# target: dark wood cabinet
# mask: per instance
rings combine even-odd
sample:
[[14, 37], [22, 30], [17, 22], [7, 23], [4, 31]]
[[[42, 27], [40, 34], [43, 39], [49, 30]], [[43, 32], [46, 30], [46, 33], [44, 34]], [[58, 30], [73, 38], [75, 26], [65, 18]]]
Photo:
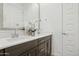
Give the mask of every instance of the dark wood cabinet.
[[51, 54], [51, 37], [53, 36], [49, 35], [51, 36], [41, 37], [43, 38], [38, 38], [38, 39], [27, 42], [13, 46], [6, 48], [2, 50], [0, 50], [0, 53], [4, 53], [1, 55], [10, 56], [50, 56]]

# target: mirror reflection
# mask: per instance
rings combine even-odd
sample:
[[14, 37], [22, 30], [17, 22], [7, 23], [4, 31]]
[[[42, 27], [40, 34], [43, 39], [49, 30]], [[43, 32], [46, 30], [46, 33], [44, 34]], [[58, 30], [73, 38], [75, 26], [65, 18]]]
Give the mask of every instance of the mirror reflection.
[[34, 31], [38, 30], [39, 18], [39, 4], [37, 3], [2, 3], [4, 4], [0, 4], [0, 19], [1, 17], [0, 22], [0, 29], [6, 29], [4, 30], [9, 29], [16, 29], [14, 30], [20, 29], [18, 30], [23, 29], [27, 29], [24, 31], [29, 32], [27, 31], [32, 32], [36, 32]]
[[[29, 23], [29, 22], [35, 22], [35, 20], [38, 20], [38, 18], [39, 16], [38, 16], [38, 4], [36, 3], [34, 4], [34, 3], [3, 3], [0, 7], [2, 7], [3, 9], [2, 11], [4, 12], [2, 14], [3, 14], [3, 19], [1, 20], [2, 21], [2, 24], [3, 25], [2, 28], [21, 28], [24, 27], [27, 23]], [[2, 6], [3, 6], [3, 7]]]

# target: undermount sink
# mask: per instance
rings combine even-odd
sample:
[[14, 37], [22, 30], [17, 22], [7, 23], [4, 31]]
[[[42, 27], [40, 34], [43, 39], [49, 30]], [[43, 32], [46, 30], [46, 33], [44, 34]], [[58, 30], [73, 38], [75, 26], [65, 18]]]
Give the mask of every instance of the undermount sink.
[[43, 34], [39, 34], [41, 35], [31, 36], [25, 36], [13, 37], [9, 37], [3, 38], [1, 39], [5, 42], [18, 42], [27, 40], [27, 41], [38, 38], [39, 37], [43, 36]]
[[17, 37], [11, 38], [13, 37], [9, 38], [6, 38], [6, 41], [10, 42], [14, 42], [18, 41], [31, 39], [33, 37], [25, 36], [19, 36], [21, 37]]
[[10, 38], [5, 40], [9, 41], [8, 42], [20, 40], [23, 40], [19, 38]]
[[27, 39], [24, 37], [16, 37], [14, 38], [8, 38], [6, 39], [8, 42], [15, 41], [19, 41]]

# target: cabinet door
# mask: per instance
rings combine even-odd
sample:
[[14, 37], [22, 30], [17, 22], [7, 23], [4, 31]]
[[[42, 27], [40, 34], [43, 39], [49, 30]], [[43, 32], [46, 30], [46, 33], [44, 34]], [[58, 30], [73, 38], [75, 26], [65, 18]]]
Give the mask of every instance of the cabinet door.
[[51, 55], [51, 41], [52, 43], [51, 38], [53, 36], [49, 35], [51, 36], [47, 36], [39, 39], [39, 55], [43, 56], [47, 56]]
[[4, 56], [4, 50], [0, 50], [0, 56]]
[[22, 56], [37, 56], [38, 55], [37, 51], [38, 53], [38, 49], [39, 48], [35, 47], [31, 49], [30, 49], [25, 52], [19, 55]]
[[29, 56], [29, 52], [27, 51], [22, 53], [18, 56]]
[[50, 39], [46, 41], [45, 42], [45, 54], [46, 56], [50, 56], [51, 54], [51, 43]]
[[39, 56], [45, 56], [45, 42], [44, 42], [40, 44], [39, 47]]
[[27, 56], [37, 56], [38, 54], [38, 48], [36, 47], [31, 49], [30, 49], [28, 53], [27, 52]]

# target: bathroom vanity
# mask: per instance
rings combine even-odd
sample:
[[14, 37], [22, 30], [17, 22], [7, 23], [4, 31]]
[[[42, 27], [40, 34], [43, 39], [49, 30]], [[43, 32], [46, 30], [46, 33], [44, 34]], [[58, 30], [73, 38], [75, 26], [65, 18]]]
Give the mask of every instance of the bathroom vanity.
[[[15, 43], [16, 42], [11, 43], [11, 42], [8, 43], [4, 43], [4, 47], [0, 47], [0, 56], [51, 56], [51, 49], [52, 45], [51, 47], [52, 39], [52, 35], [50, 34], [46, 35], [41, 35], [34, 37], [33, 37], [29, 39], [25, 39], [24, 41], [20, 40], [22, 41], [18, 41]], [[7, 46], [7, 44], [8, 44], [8, 45]]]
[[[45, 34], [47, 33], [43, 34], [40, 34], [36, 36], [29, 36], [27, 37], [28, 36], [24, 34], [27, 32], [31, 32], [29, 31], [34, 32], [35, 32], [37, 28], [38, 33], [40, 29], [40, 20], [41, 22], [40, 17], [40, 13], [39, 15], [40, 11], [40, 5], [37, 3], [23, 3], [25, 4], [17, 3], [8, 3], [10, 4], [6, 3], [2, 3], [4, 4], [0, 4], [0, 23], [1, 21], [0, 26], [0, 30], [2, 30], [1, 34], [2, 34], [0, 38], [0, 56], [50, 56], [51, 54], [51, 44], [52, 34]], [[23, 38], [22, 35], [25, 35]], [[8, 32], [9, 30], [11, 32]], [[24, 31], [25, 28], [25, 33]], [[7, 29], [8, 31], [6, 31]], [[30, 24], [32, 25], [29, 25]], [[3, 34], [4, 33], [6, 34]]]

